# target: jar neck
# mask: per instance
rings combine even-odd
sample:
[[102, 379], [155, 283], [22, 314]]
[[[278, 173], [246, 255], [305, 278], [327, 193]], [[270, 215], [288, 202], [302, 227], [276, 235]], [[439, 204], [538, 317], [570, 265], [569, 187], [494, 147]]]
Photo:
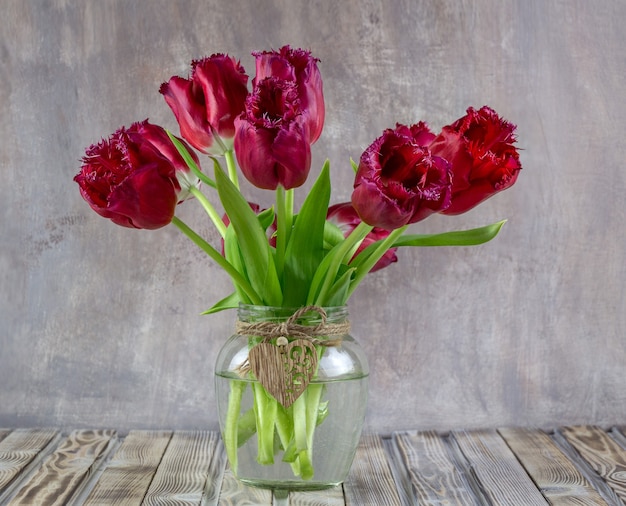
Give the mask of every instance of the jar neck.
[[[300, 307], [281, 307], [254, 305], [240, 304], [238, 310], [238, 319], [245, 323], [266, 321], [271, 322], [282, 322], [288, 320]], [[348, 306], [325, 307], [322, 308], [326, 314], [326, 323], [341, 323], [346, 321], [348, 317]], [[312, 310], [303, 314], [297, 321], [301, 325], [319, 325], [322, 321], [322, 317], [319, 312]]]

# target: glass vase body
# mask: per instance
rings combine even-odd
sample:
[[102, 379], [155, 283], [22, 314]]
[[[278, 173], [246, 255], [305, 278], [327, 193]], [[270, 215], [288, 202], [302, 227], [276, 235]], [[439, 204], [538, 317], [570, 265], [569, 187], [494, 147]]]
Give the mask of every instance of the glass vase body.
[[[243, 484], [280, 491], [303, 490], [316, 490], [333, 487], [343, 482], [349, 471], [362, 430], [367, 400], [368, 364], [362, 349], [349, 333], [329, 336], [316, 336], [317, 367], [303, 393], [287, 409], [266, 391], [251, 371], [245, 369], [250, 349], [262, 341], [276, 345], [276, 339], [241, 333], [230, 336], [218, 355], [215, 368], [216, 380], [216, 393], [222, 437], [232, 472]], [[240, 305], [237, 319], [245, 324], [254, 324], [262, 322], [283, 323], [294, 313], [294, 309], [274, 307]], [[346, 324], [348, 314], [347, 307], [324, 308], [327, 325]], [[297, 320], [299, 325], [314, 326], [320, 324], [321, 316], [314, 311]], [[286, 335], [288, 343], [295, 341], [295, 337]], [[326, 340], [333, 341], [332, 345], [324, 345]]]

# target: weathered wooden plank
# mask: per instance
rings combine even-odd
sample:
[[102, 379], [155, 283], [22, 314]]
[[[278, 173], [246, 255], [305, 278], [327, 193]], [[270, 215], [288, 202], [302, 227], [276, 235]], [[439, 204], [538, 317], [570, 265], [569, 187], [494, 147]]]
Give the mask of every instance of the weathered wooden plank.
[[10, 429], [0, 429], [0, 443], [11, 431]]
[[219, 499], [224, 473], [227, 466], [227, 458], [223, 443], [220, 437], [217, 442], [213, 458], [209, 467], [205, 488], [202, 500], [201, 506], [217, 506]]
[[456, 465], [446, 447], [444, 440], [434, 431], [423, 432], [411, 431], [395, 432], [393, 438], [400, 458], [409, 476], [415, 498], [419, 504], [432, 505], [448, 504], [467, 505], [475, 505], [480, 503], [472, 491], [462, 472]]
[[561, 432], [569, 443], [574, 447], [583, 458], [606, 482], [621, 500], [626, 502], [626, 451], [602, 429], [592, 426], [562, 427]]
[[172, 433], [168, 431], [131, 431], [120, 446], [100, 477], [95, 486], [83, 504], [87, 505], [102, 506], [113, 504], [120, 506], [133, 506], [141, 504], [171, 438]]
[[272, 505], [272, 494], [270, 490], [254, 488], [245, 486], [238, 481], [233, 474], [228, 465], [224, 471], [218, 505], [220, 506], [237, 506]]
[[580, 505], [599, 506], [608, 504], [576, 467], [559, 448], [549, 435], [540, 430], [523, 428], [503, 428], [498, 431], [525, 468], [539, 489], [552, 505]]
[[111, 430], [77, 430], [72, 432], [58, 448], [43, 461], [42, 465], [38, 470], [19, 491], [9, 504], [13, 506], [37, 504], [46, 505], [62, 505], [67, 504], [71, 497], [79, 490], [81, 485], [93, 471], [94, 465], [106, 450], [115, 432]]
[[58, 431], [53, 429], [18, 429], [9, 433], [0, 443], [0, 503], [15, 490], [17, 476], [35, 466], [42, 457], [41, 453], [52, 441], [58, 435]]
[[494, 430], [481, 430], [479, 431], [456, 431], [452, 434], [460, 449], [466, 458], [481, 486], [484, 494], [492, 503], [504, 506], [518, 506], [523, 503], [525, 506], [546, 505], [546, 500], [538, 490], [505, 442]]
[[345, 500], [342, 486], [337, 486], [330, 489], [311, 492], [292, 492], [289, 497], [289, 506], [345, 506]]
[[344, 493], [347, 506], [377, 506], [382, 505], [391, 506], [400, 505], [400, 499], [383, 446], [380, 436], [372, 435], [362, 435], [352, 467], [344, 486]]
[[196, 506], [200, 504], [212, 461], [219, 438], [218, 432], [181, 431], [174, 433], [163, 457], [142, 504], [147, 505], [192, 505]]

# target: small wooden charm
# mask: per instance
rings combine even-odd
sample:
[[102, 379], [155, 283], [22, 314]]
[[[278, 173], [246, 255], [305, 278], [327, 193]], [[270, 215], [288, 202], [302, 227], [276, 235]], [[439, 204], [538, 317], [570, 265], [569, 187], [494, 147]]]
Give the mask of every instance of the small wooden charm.
[[258, 344], [250, 349], [248, 359], [251, 370], [258, 380], [271, 395], [285, 407], [289, 407], [305, 390], [316, 370], [318, 360], [315, 346], [308, 340], [300, 338], [284, 345], [287, 340], [283, 338], [278, 345], [265, 342]]

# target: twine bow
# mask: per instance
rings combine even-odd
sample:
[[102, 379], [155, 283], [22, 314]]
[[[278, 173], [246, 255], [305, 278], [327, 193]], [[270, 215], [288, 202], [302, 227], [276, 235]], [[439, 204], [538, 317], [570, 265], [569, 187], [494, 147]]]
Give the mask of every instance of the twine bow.
[[[347, 334], [350, 330], [350, 324], [348, 321], [340, 323], [327, 323], [327, 314], [322, 307], [312, 305], [303, 307], [294, 312], [285, 322], [275, 322], [267, 321], [250, 323], [246, 322], [237, 321], [235, 329], [236, 334], [241, 335], [250, 335], [263, 337], [263, 342], [268, 342], [271, 338], [288, 337], [306, 339], [310, 341], [315, 345], [330, 346], [336, 346], [341, 342], [341, 338], [333, 339], [317, 339], [316, 336], [336, 336]], [[316, 325], [306, 325], [298, 324], [297, 321], [305, 314], [312, 311], [316, 312], [321, 316], [321, 321]]]
[[[236, 322], [235, 331], [237, 335], [246, 335], [262, 337], [261, 343], [266, 343], [275, 338], [277, 339], [276, 344], [280, 347], [284, 347], [288, 342], [287, 338], [303, 339], [316, 346], [333, 347], [338, 346], [342, 340], [341, 336], [350, 332], [350, 322], [332, 323], [327, 323], [327, 313], [321, 306], [310, 305], [298, 309], [284, 322], [263, 321], [259, 322]], [[305, 314], [313, 311], [320, 315], [321, 321], [315, 325], [303, 325], [296, 322]], [[238, 372], [242, 377], [250, 371], [250, 365], [247, 358], [238, 368]], [[340, 336], [330, 340], [328, 336]], [[326, 339], [319, 339], [322, 335]]]

